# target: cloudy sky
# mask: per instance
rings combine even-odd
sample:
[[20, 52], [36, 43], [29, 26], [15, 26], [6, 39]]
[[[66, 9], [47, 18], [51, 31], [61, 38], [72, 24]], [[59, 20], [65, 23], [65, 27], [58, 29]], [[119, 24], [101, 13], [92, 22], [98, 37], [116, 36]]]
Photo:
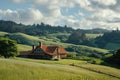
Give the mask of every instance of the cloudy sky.
[[29, 24], [39, 24], [42, 22], [52, 25], [62, 25], [62, 26], [66, 25], [73, 28], [78, 29], [76, 28], [84, 29], [101, 28], [110, 29], [114, 29], [117, 27], [119, 27], [120, 29], [120, 0], [1, 0], [0, 5], [0, 19], [3, 20], [10, 20], [14, 21], [18, 23]]

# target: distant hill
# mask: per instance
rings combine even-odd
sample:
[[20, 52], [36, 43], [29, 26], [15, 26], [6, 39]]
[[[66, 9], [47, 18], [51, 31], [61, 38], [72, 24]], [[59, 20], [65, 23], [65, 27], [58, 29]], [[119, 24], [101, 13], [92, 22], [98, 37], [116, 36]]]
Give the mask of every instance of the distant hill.
[[30, 45], [35, 45], [33, 44], [37, 45], [40, 40], [38, 37], [30, 36], [26, 34], [22, 33], [9, 33], [3, 36], [4, 37], [17, 41], [17, 43], [21, 44]]
[[[76, 53], [78, 55], [86, 56], [90, 56], [91, 58], [91, 56], [99, 58], [103, 58], [108, 52], [109, 54], [109, 51], [105, 49], [103, 49], [92, 47], [81, 45], [77, 45], [69, 43], [64, 43], [59, 40], [60, 39], [56, 37], [51, 35], [50, 37], [44, 36], [38, 36], [40, 37], [36, 36], [32, 36], [22, 33], [6, 33], [8, 34], [3, 34], [5, 35], [1, 37], [4, 37], [17, 41], [18, 44], [22, 44], [32, 46], [30, 45], [35, 45], [37, 46], [39, 41], [40, 41], [45, 45], [60, 45], [64, 47], [67, 51], [71, 53], [72, 51], [72, 53]], [[19, 51], [24, 50], [31, 50], [31, 47], [24, 46], [26, 47], [25, 49], [20, 46], [22, 45], [17, 46], [19, 47]], [[5, 33], [7, 32], [3, 32], [1, 33]], [[30, 49], [27, 49], [28, 48]]]
[[96, 43], [98, 47], [102, 48], [111, 49], [112, 50], [120, 48], [120, 31], [118, 30], [110, 32], [108, 32], [103, 34], [103, 36], [100, 36], [95, 39], [95, 45]]
[[[2, 31], [12, 33], [20, 32], [31, 35], [43, 35], [57, 33], [70, 33], [76, 30], [74, 30], [74, 29], [65, 25], [66, 26], [52, 26], [48, 24], [41, 23], [41, 24], [26, 25], [19, 23], [21, 24], [18, 24], [12, 21], [6, 21], [0, 20], [0, 31]], [[102, 29], [94, 29], [88, 30], [78, 29], [78, 31], [88, 33], [96, 34], [108, 32], [108, 30]]]
[[20, 32], [25, 33], [31, 35], [43, 35], [55, 33], [62, 33], [66, 32], [69, 33], [73, 31], [75, 29], [69, 28], [71, 27], [63, 26], [64, 27], [60, 26], [53, 26], [46, 24], [42, 23], [40, 24], [26, 25], [22, 24], [18, 24], [12, 21], [6, 21], [0, 20], [0, 31], [2, 31], [11, 33]]
[[80, 29], [76, 30], [78, 31], [91, 34], [104, 34], [102, 33], [110, 32], [110, 30], [99, 28], [95, 28], [91, 29]]

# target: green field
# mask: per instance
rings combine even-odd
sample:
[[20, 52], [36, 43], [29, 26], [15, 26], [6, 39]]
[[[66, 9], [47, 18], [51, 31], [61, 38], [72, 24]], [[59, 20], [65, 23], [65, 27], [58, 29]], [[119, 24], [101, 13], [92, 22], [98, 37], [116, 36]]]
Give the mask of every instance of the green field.
[[6, 32], [1, 32], [0, 30], [0, 36], [4, 36], [6, 34], [10, 34]]
[[32, 50], [32, 46], [25, 45], [19, 44], [17, 44], [18, 51], [23, 51]]
[[89, 39], [93, 39], [99, 36], [102, 36], [104, 34], [86, 34], [86, 37]]
[[[89, 64], [84, 61], [80, 61], [67, 59], [58, 61], [40, 60], [20, 58], [10, 59], [2, 59], [1, 57], [0, 62], [0, 80], [120, 80], [120, 70], [118, 69], [113, 68], [104, 66]], [[75, 63], [73, 64], [77, 65], [82, 67], [70, 66], [71, 63]]]

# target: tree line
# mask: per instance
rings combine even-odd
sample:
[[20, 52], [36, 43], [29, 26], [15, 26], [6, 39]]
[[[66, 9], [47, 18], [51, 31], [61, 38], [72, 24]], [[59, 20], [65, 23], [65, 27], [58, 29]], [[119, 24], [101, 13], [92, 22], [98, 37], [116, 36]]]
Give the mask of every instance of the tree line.
[[[64, 32], [69, 33], [71, 33], [76, 30], [70, 27], [74, 27], [75, 26], [68, 27], [70, 26], [64, 25], [66, 26], [58, 26], [60, 25], [56, 26], [52, 26], [48, 24], [44, 24], [42, 21], [40, 24], [26, 25], [25, 25], [21, 23], [18, 24], [12, 21], [6, 21], [0, 20], [0, 31], [2, 31], [12, 33], [20, 32], [31, 35], [45, 35], [55, 33], [66, 33]], [[94, 33], [92, 34], [97, 33], [101, 33], [108, 32], [108, 30], [100, 29], [93, 29], [89, 30], [77, 29], [77, 31], [88, 33]]]
[[60, 33], [58, 32], [64, 33], [65, 32], [69, 33], [73, 31], [75, 30], [71, 28], [66, 26], [67, 25], [63, 26], [53, 26], [46, 24], [42, 23], [40, 24], [26, 25], [19, 23], [21, 24], [18, 24], [12, 21], [6, 21], [0, 20], [0, 31], [9, 32], [10, 33], [14, 33], [19, 32], [31, 35], [45, 35], [55, 33]]

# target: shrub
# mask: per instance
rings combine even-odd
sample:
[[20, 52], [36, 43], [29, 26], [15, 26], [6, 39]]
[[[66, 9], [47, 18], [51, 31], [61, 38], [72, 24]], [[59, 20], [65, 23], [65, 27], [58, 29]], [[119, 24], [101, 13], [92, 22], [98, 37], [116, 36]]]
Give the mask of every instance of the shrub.
[[76, 57], [76, 53], [72, 52], [70, 54], [70, 51], [67, 55], [67, 59], [68, 58], [72, 59]]

